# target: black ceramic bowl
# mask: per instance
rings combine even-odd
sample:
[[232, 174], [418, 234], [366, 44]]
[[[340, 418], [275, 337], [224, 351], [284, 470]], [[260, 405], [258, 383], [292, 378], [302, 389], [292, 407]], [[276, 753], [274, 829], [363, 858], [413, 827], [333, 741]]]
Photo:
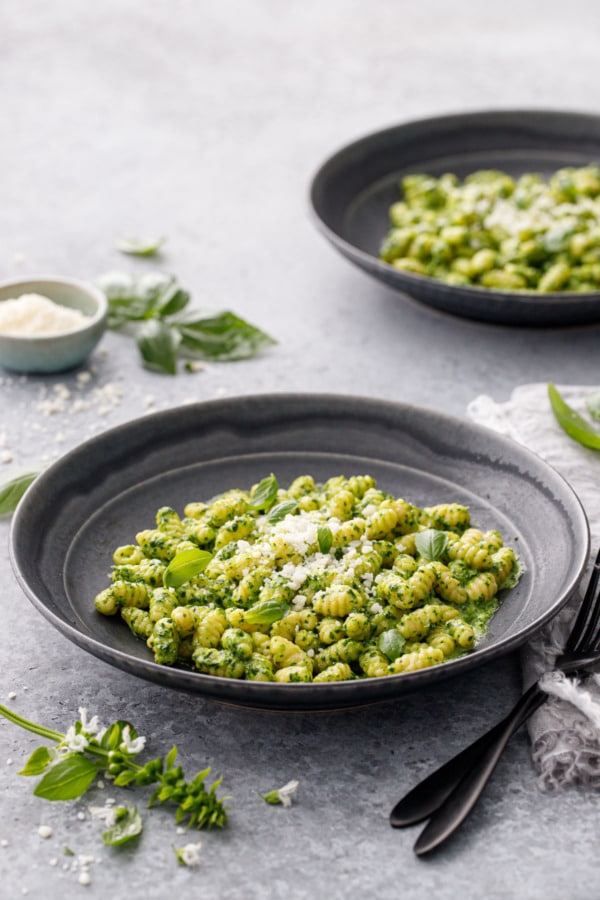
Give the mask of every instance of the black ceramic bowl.
[[[485, 428], [430, 411], [405, 405], [354, 397], [275, 394], [231, 399], [186, 406], [150, 415], [110, 430], [76, 448], [45, 470], [27, 491], [14, 516], [11, 533], [11, 559], [17, 579], [33, 604], [62, 634], [93, 655], [129, 673], [170, 688], [185, 690], [213, 699], [256, 708], [307, 710], [341, 708], [389, 699], [468, 670], [519, 646], [557, 612], [576, 587], [587, 559], [589, 542], [586, 518], [574, 492], [555, 471], [522, 446]], [[153, 526], [156, 509], [166, 504], [180, 511], [190, 499], [207, 499], [233, 486], [247, 488], [272, 471], [284, 485], [300, 474], [311, 473], [319, 482], [337, 474], [373, 474], [383, 489], [424, 506], [447, 500], [469, 504], [473, 521], [486, 528], [497, 527], [519, 554], [526, 571], [493, 618], [486, 639], [468, 656], [420, 671], [386, 677], [322, 684], [261, 683], [210, 676], [196, 671], [157, 665], [144, 642], [134, 637], [119, 617], [104, 617], [95, 610], [93, 597], [108, 584], [114, 547], [131, 542], [140, 529]], [[85, 679], [84, 667], [77, 676]]]
[[316, 225], [340, 253], [369, 274], [392, 287], [432, 307], [458, 316], [494, 323], [536, 327], [600, 322], [600, 292], [539, 294], [447, 285], [440, 281], [398, 270], [379, 259], [380, 246], [389, 229], [389, 206], [400, 198], [399, 180], [408, 173], [425, 173], [437, 176], [451, 171], [461, 178], [479, 169], [500, 169], [514, 176], [533, 171], [548, 175], [562, 166], [579, 166], [600, 161], [600, 116], [580, 113], [532, 110], [479, 112], [445, 116], [401, 124], [356, 140], [330, 157], [315, 174], [309, 194]]

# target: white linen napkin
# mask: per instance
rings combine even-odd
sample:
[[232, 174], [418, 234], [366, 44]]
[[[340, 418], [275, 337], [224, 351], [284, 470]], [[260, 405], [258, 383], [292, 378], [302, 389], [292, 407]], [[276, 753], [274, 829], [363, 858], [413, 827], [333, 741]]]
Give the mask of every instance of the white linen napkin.
[[[575, 595], [554, 619], [545, 626], [521, 651], [524, 681], [527, 686], [538, 679], [551, 698], [529, 719], [533, 763], [539, 774], [539, 785], [544, 790], [555, 790], [571, 784], [586, 785], [600, 790], [600, 675], [593, 675], [580, 684], [553, 670], [554, 659], [561, 651], [580, 603], [581, 595]], [[578, 496], [589, 519], [592, 550], [594, 557], [600, 544], [600, 452], [583, 447], [569, 437], [556, 422], [549, 403], [546, 383], [534, 383], [515, 388], [508, 402], [498, 403], [485, 394], [477, 397], [468, 405], [467, 414], [474, 421], [510, 436], [536, 453], [551, 465], [567, 480]], [[585, 397], [599, 388], [593, 387], [556, 385], [566, 402], [581, 413], [585, 413]], [[591, 561], [582, 583], [584, 590], [591, 571]]]

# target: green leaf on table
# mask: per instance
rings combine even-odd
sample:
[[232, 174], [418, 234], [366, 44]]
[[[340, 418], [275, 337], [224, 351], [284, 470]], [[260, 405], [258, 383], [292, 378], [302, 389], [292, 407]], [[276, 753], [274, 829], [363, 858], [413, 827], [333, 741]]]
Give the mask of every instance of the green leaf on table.
[[50, 766], [55, 757], [46, 747], [39, 747], [32, 753], [23, 769], [18, 772], [19, 775], [27, 776], [40, 775]]
[[63, 801], [75, 799], [85, 793], [94, 780], [99, 770], [97, 765], [81, 753], [71, 753], [49, 769], [35, 788], [34, 795], [51, 801]]
[[163, 575], [163, 582], [165, 587], [170, 588], [176, 588], [189, 581], [194, 577], [204, 571], [213, 557], [211, 553], [207, 551], [198, 549], [189, 549], [176, 554], [174, 558], [169, 563]]
[[156, 300], [155, 309], [158, 315], [165, 317], [171, 316], [181, 311], [188, 305], [190, 298], [190, 294], [181, 288], [175, 280]]
[[258, 602], [244, 613], [244, 622], [253, 625], [269, 625], [283, 618], [290, 609], [289, 605], [281, 601], [273, 599]]
[[323, 554], [327, 554], [332, 546], [333, 540], [333, 534], [328, 526], [320, 526], [317, 533], [319, 550]]
[[137, 342], [145, 367], [156, 372], [176, 375], [177, 354], [179, 341], [177, 332], [159, 319], [151, 319], [143, 323], [137, 337]]
[[596, 430], [571, 407], [566, 403], [554, 385], [549, 382], [548, 391], [551, 407], [556, 419], [563, 430], [573, 439], [582, 445], [592, 449], [600, 449], [600, 433]]
[[434, 529], [427, 529], [416, 534], [415, 539], [415, 545], [418, 552], [423, 558], [432, 561], [440, 560], [447, 546], [448, 536], [446, 532]]
[[397, 658], [402, 655], [406, 641], [397, 630], [394, 628], [385, 631], [380, 634], [378, 641], [378, 649], [392, 662]]
[[249, 358], [277, 342], [267, 334], [230, 311], [225, 311], [218, 313], [202, 313], [190, 310], [186, 315], [171, 320], [171, 324], [177, 328], [181, 337], [180, 351], [182, 355], [198, 359], [220, 361], [233, 361]]
[[166, 241], [165, 237], [150, 238], [122, 237], [117, 242], [117, 248], [120, 252], [131, 255], [142, 256], [150, 256], [154, 255], [159, 251]]
[[27, 489], [40, 473], [41, 470], [30, 470], [19, 474], [0, 483], [0, 515], [7, 515], [13, 512], [16, 508], [21, 498]]
[[587, 409], [591, 417], [596, 421], [600, 421], [600, 390], [588, 396], [585, 401]]
[[279, 489], [277, 479], [275, 475], [272, 473], [262, 480], [253, 490], [248, 504], [254, 509], [261, 511], [266, 511], [272, 506], [276, 498]]
[[298, 502], [295, 500], [287, 500], [289, 501], [284, 501], [271, 508], [270, 512], [268, 514], [267, 519], [270, 524], [275, 524], [284, 519], [286, 515], [294, 512], [298, 507]]
[[108, 846], [120, 846], [130, 841], [141, 834], [143, 826], [141, 817], [136, 807], [115, 807], [116, 818], [114, 824], [105, 830], [102, 834], [103, 843]]

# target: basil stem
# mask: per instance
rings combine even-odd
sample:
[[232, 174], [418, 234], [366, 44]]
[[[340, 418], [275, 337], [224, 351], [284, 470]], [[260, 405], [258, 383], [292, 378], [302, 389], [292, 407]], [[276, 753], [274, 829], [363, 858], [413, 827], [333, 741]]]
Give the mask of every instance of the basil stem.
[[559, 425], [570, 437], [582, 445], [592, 449], [600, 449], [600, 433], [594, 429], [571, 407], [566, 403], [554, 385], [549, 382], [548, 387], [548, 393], [552, 410]]

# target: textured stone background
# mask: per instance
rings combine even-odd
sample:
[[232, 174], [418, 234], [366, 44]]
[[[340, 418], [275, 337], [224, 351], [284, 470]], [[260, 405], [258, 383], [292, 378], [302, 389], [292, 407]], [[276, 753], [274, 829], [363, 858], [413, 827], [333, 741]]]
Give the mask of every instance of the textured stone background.
[[[118, 234], [165, 234], [169, 239], [160, 264], [190, 288], [197, 306], [230, 307], [270, 331], [280, 343], [261, 358], [170, 378], [142, 371], [129, 338], [109, 333], [90, 362], [91, 381], [81, 386], [76, 376], [15, 378], [3, 373], [0, 388], [0, 433], [4, 434], [2, 476], [60, 454], [91, 434], [144, 413], [196, 399], [274, 390], [334, 391], [403, 400], [463, 416], [468, 401], [483, 390], [502, 401], [522, 381], [597, 383], [599, 327], [529, 331], [466, 322], [435, 313], [373, 282], [339, 258], [311, 226], [306, 198], [310, 177], [325, 156], [355, 137], [409, 118], [483, 108], [542, 107], [598, 111], [598, 6], [592, 2], [546, 3], [392, 2], [205, 2], [108, 0], [101, 4], [24, 2], [0, 9], [0, 80], [2, 200], [0, 204], [0, 276], [52, 272], [92, 279], [109, 268], [152, 269], [155, 263], [125, 260], [113, 248]], [[54, 728], [66, 728], [82, 703], [107, 721], [120, 717], [132, 719], [157, 755], [176, 741], [189, 772], [210, 764], [234, 799], [229, 830], [204, 836], [203, 863], [196, 871], [176, 867], [170, 846], [180, 842], [167, 811], [152, 813], [138, 850], [101, 848], [99, 823], [76, 815], [107, 795], [98, 790], [85, 802], [56, 806], [32, 797], [32, 783], [15, 774], [38, 740], [6, 723], [0, 729], [0, 897], [63, 897], [165, 898], [167, 891], [216, 898], [452, 898], [586, 900], [600, 893], [596, 862], [598, 798], [578, 791], [547, 797], [537, 790], [524, 735], [514, 739], [488, 792], [461, 833], [436, 857], [422, 863], [411, 854], [414, 833], [391, 831], [386, 820], [392, 804], [412, 784], [510, 707], [520, 688], [519, 662], [512, 656], [398, 702], [339, 714], [279, 715], [236, 710], [148, 685], [97, 661], [68, 642], [30, 606], [15, 582], [8, 559], [8, 522], [0, 522], [0, 568], [3, 574], [0, 703], [14, 690], [13, 708]], [[87, 889], [63, 868], [65, 846], [101, 857]], [[268, 807], [257, 795], [294, 777], [302, 782], [292, 810]], [[39, 402], [62, 395], [64, 409], [46, 417]], [[71, 416], [68, 409], [79, 396], [91, 406]], [[124, 393], [111, 404], [107, 386], [116, 384]], [[40, 823], [52, 825], [52, 839], [38, 837]]]

